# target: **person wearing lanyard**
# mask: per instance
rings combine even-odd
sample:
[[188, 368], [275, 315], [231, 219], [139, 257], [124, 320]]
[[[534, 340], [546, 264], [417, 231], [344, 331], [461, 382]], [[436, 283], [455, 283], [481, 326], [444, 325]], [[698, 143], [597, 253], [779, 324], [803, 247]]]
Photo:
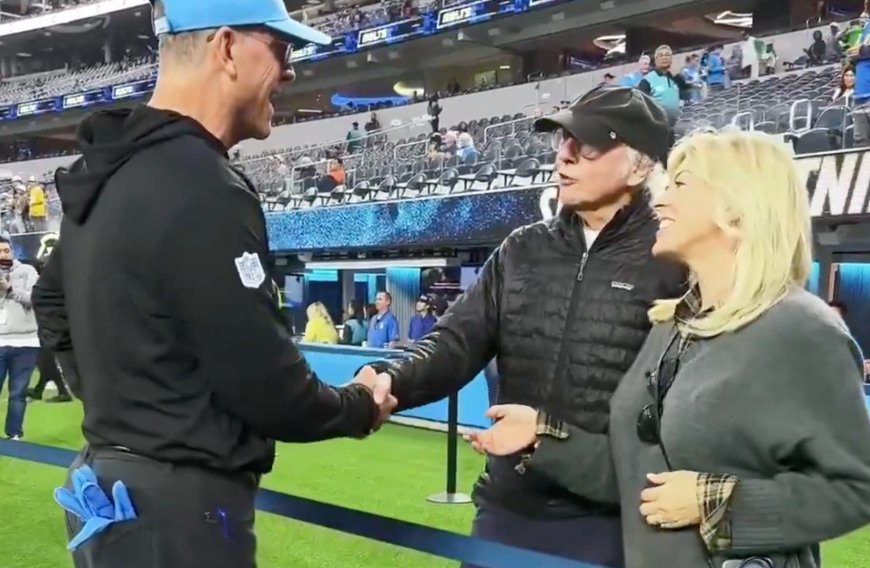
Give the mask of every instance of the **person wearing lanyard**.
[[9, 404], [6, 412], [5, 435], [10, 440], [20, 440], [23, 435], [23, 425], [26, 408], [27, 388], [36, 363], [39, 346], [37, 335], [37, 323], [31, 308], [31, 291], [37, 279], [36, 269], [15, 259], [10, 241], [4, 237], [0, 237], [0, 391], [8, 374], [9, 380], [8, 394]]
[[67, 485], [54, 493], [64, 511], [75, 568], [162, 567], [250, 568], [255, 566], [254, 501], [261, 476], [272, 469], [276, 441], [309, 442], [338, 437], [363, 438], [378, 428], [396, 402], [377, 387], [374, 373], [340, 389], [319, 382], [293, 341], [273, 295], [264, 215], [252, 184], [230, 162], [227, 150], [245, 139], [269, 137], [273, 115], [272, 96], [295, 77], [289, 65], [291, 46], [330, 43], [330, 37], [292, 20], [279, 0], [210, 0], [204, 11], [199, 0], [154, 0], [154, 27], [159, 40], [160, 67], [153, 97], [145, 107], [96, 113], [80, 124], [78, 143], [83, 156], [55, 178], [65, 213], [59, 240], [34, 290], [34, 304], [43, 344], [55, 351], [84, 407], [83, 431], [87, 444], [74, 461]]
[[399, 341], [399, 326], [397, 320], [390, 310], [392, 299], [390, 292], [379, 292], [376, 296], [375, 305], [377, 312], [370, 320], [367, 336], [367, 346], [374, 348], [389, 348]]

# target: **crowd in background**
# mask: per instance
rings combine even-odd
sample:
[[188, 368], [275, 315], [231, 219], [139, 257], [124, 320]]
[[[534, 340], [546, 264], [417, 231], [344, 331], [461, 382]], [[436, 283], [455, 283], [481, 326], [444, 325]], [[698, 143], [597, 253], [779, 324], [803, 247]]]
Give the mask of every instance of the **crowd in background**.
[[33, 232], [42, 232], [56, 229], [59, 224], [60, 212], [60, 203], [53, 186], [45, 184], [32, 176], [25, 182], [20, 176], [14, 176], [9, 182], [4, 184], [0, 183], [0, 232], [6, 235]]
[[[359, 300], [351, 300], [346, 307], [340, 324], [336, 324], [325, 305], [320, 302], [313, 302], [306, 309], [307, 320], [302, 337], [302, 341], [325, 344], [339, 344], [363, 347], [380, 348], [397, 348], [403, 343], [398, 320], [391, 310], [393, 298], [389, 292], [381, 291], [376, 294], [375, 303], [363, 305]], [[408, 323], [407, 342], [414, 342], [428, 333], [447, 307], [446, 303], [440, 303], [437, 298], [424, 294], [417, 299], [415, 306], [415, 312]]]

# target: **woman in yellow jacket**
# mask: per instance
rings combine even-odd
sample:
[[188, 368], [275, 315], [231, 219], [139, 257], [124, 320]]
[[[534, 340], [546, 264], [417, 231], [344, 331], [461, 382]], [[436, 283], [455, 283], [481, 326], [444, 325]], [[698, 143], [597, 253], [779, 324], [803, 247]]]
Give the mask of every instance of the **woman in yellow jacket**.
[[307, 307], [307, 314], [308, 320], [302, 341], [315, 343], [334, 344], [338, 344], [338, 332], [331, 317], [325, 307], [321, 302], [314, 302]]

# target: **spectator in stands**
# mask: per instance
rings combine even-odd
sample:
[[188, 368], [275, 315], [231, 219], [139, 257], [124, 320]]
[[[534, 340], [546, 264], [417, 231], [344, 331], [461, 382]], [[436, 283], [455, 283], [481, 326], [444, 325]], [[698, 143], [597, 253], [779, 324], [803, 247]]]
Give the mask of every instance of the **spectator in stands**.
[[345, 319], [341, 335], [341, 343], [347, 345], [362, 346], [366, 340], [367, 324], [363, 307], [359, 301], [355, 300], [351, 300], [346, 309]]
[[764, 75], [776, 74], [776, 67], [778, 59], [773, 43], [768, 43], [763, 46], [763, 51], [759, 59], [759, 64], [761, 68], [761, 74]]
[[674, 140], [674, 127], [680, 115], [682, 94], [687, 92], [689, 87], [683, 75], [671, 73], [672, 57], [672, 49], [665, 44], [656, 49], [654, 58], [655, 66], [640, 82], [637, 88], [648, 95], [666, 111], [671, 131], [668, 147], [662, 149], [662, 160], [666, 160], [667, 153]]
[[842, 70], [839, 85], [835, 90], [832, 99], [835, 102], [848, 106], [852, 106], [852, 98], [854, 93], [855, 81], [855, 70], [850, 66], [844, 66]]
[[35, 177], [31, 176], [28, 183], [27, 193], [28, 201], [28, 208], [30, 220], [30, 230], [36, 232], [41, 232], [46, 230], [47, 226], [47, 211], [45, 191], [42, 185], [38, 183]]
[[0, 236], [0, 294], [3, 298], [0, 308], [0, 392], [8, 376], [8, 405], [5, 424], [5, 434], [8, 439], [19, 440], [23, 435], [23, 424], [25, 415], [27, 391], [32, 373], [35, 367], [40, 344], [37, 335], [37, 324], [31, 302], [31, 293], [39, 275], [33, 266], [22, 263], [16, 259], [9, 239]]
[[745, 72], [744, 55], [743, 45], [733, 45], [731, 53], [726, 63], [727, 78], [732, 79], [738, 79], [743, 78], [749, 74]]
[[367, 133], [373, 133], [381, 130], [381, 125], [379, 121], [377, 113], [375, 111], [371, 111], [370, 119], [365, 125], [365, 129]]
[[437, 92], [430, 95], [427, 108], [427, 112], [432, 130], [432, 132], [438, 132], [440, 124], [440, 115], [442, 111], [442, 108], [439, 103], [439, 96]]
[[337, 187], [345, 184], [346, 178], [343, 162], [341, 158], [336, 158], [328, 161], [327, 166], [327, 174], [321, 177], [317, 182], [317, 190], [321, 193], [326, 193], [330, 192]]
[[359, 123], [355, 121], [352, 123], [352, 127], [348, 132], [346, 137], [347, 151], [348, 154], [353, 154], [361, 150], [363, 145], [362, 142], [363, 133], [359, 130]]
[[423, 295], [417, 301], [415, 307], [415, 313], [411, 318], [409, 325], [408, 339], [413, 342], [418, 340], [425, 336], [431, 329], [436, 321], [436, 318], [433, 313], [434, 309], [432, 300], [428, 295]]
[[603, 80], [600, 85], [601, 86], [614, 85], [616, 81], [616, 76], [609, 72], [606, 72], [604, 76]]
[[446, 133], [443, 137], [440, 133], [431, 133], [428, 139], [426, 151], [426, 155], [427, 159], [431, 160], [442, 155], [443, 140], [447, 137]]
[[451, 157], [457, 154], [457, 141], [460, 134], [457, 130], [453, 130], [451, 129], [446, 132], [442, 139], [442, 141], [438, 151], [446, 157]]
[[849, 57], [854, 60], [855, 80], [853, 95], [853, 105], [852, 110], [854, 146], [859, 147], [870, 145], [870, 22], [863, 28], [858, 44], [852, 47], [848, 53]]
[[701, 72], [700, 59], [697, 53], [686, 56], [685, 64], [683, 68], [680, 72], [684, 80], [687, 87], [685, 95], [689, 103], [696, 103], [701, 101], [703, 97], [703, 93], [704, 83]]
[[619, 86], [635, 88], [643, 78], [649, 72], [651, 59], [649, 55], [644, 54], [639, 58], [637, 63], [638, 67], [636, 71], [624, 75], [619, 81]]
[[478, 156], [478, 153], [475, 147], [473, 137], [467, 132], [463, 132], [458, 136], [457, 145], [456, 156], [465, 163], [472, 163], [476, 161]]
[[824, 39], [821, 31], [817, 30], [813, 32], [813, 43], [805, 51], [809, 59], [810, 65], [820, 65], [826, 62], [827, 58], [827, 45]]
[[760, 76], [762, 68], [762, 60], [766, 51], [764, 42], [753, 36], [750, 32], [745, 33], [744, 41], [739, 45], [742, 52], [742, 71], [739, 77], [756, 79]]
[[839, 59], [843, 57], [844, 51], [840, 41], [840, 32], [838, 24], [835, 22], [831, 22], [829, 31], [830, 35], [826, 41], [826, 52], [830, 57]]
[[333, 344], [338, 343], [338, 332], [328, 311], [324, 305], [320, 302], [313, 302], [308, 307], [306, 311], [307, 321], [303, 337], [303, 341], [314, 343]]
[[367, 346], [375, 348], [389, 348], [395, 346], [400, 339], [398, 321], [391, 311], [392, 297], [389, 292], [383, 291], [376, 295], [375, 305], [376, 311], [375, 315], [370, 318], [367, 335]]
[[708, 90], [715, 93], [724, 89], [727, 78], [727, 71], [723, 63], [721, 55], [722, 53], [722, 46], [716, 46], [712, 48], [707, 57], [707, 62], [706, 73]]
[[[403, 408], [413, 408], [440, 400], [461, 389], [497, 357], [499, 376], [498, 400], [531, 405], [570, 423], [604, 433], [608, 420], [608, 401], [637, 354], [650, 326], [645, 314], [652, 298], [679, 296], [683, 275], [676, 269], [652, 258], [651, 249], [657, 227], [647, 192], [659, 153], [669, 137], [666, 113], [648, 96], [632, 88], [607, 87], [592, 89], [563, 112], [537, 120], [535, 129], [561, 133], [556, 165], [561, 211], [555, 218], [515, 230], [488, 259], [475, 282], [436, 323], [431, 333], [411, 347], [411, 357], [376, 362], [372, 366], [391, 377], [393, 390]], [[613, 508], [571, 496], [556, 478], [582, 469], [590, 475], [608, 465], [585, 461], [583, 455], [569, 450], [573, 441], [541, 441], [562, 448], [566, 459], [556, 471], [534, 468], [534, 447], [507, 457], [491, 457], [474, 490], [477, 512], [471, 533], [478, 537], [614, 568], [623, 566], [620, 520]]]
[[[501, 419], [486, 433], [477, 437], [479, 447], [499, 456], [532, 446], [529, 470], [547, 469], [577, 496], [620, 504], [627, 568], [655, 567], [680, 568], [722, 567], [728, 558], [737, 566], [816, 568], [810, 549], [822, 540], [839, 537], [870, 522], [870, 422], [861, 387], [863, 372], [860, 349], [841, 321], [804, 287], [810, 272], [813, 240], [807, 194], [789, 147], [772, 136], [741, 132], [697, 134], [683, 140], [669, 159], [669, 188], [658, 196], [655, 209], [661, 222], [652, 254], [678, 261], [691, 271], [692, 290], [676, 297], [659, 299], [649, 312], [654, 328], [612, 400], [608, 434], [594, 433], [527, 407], [512, 405], [491, 409], [491, 415]], [[569, 452], [600, 468], [570, 468]]]
[[851, 20], [848, 27], [840, 36], [840, 40], [843, 52], [847, 53], [860, 44], [864, 24], [861, 19]]

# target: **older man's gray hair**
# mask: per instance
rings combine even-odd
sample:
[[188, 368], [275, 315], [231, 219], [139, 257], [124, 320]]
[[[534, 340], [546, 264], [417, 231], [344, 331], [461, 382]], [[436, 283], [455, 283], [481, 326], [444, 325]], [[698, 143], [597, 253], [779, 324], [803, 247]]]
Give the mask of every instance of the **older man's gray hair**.
[[[161, 66], [180, 64], [186, 65], [197, 64], [201, 61], [205, 53], [205, 49], [210, 35], [214, 33], [214, 28], [177, 34], [163, 34], [158, 38], [159, 62]], [[164, 0], [154, 0], [152, 12], [152, 20], [155, 21], [165, 16]]]

